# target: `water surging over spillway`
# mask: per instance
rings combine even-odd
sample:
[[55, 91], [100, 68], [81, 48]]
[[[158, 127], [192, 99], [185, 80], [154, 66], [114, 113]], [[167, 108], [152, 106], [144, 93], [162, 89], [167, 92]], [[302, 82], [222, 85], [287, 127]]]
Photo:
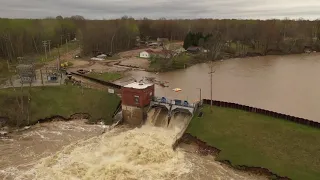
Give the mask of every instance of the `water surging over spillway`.
[[148, 117], [146, 121], [146, 125], [152, 125], [158, 127], [166, 128], [169, 129], [174, 130], [175, 133], [178, 133], [185, 128], [185, 127], [191, 119], [192, 118], [190, 114], [181, 112], [177, 112], [175, 113], [169, 118], [168, 110], [163, 108], [158, 107], [156, 108], [151, 108], [149, 112], [148, 113]]
[[12, 172], [12, 178], [22, 180], [28, 179], [49, 180], [67, 180], [71, 179], [78, 180], [101, 180], [163, 180], [186, 180], [239, 179], [262, 179], [226, 167], [215, 161], [213, 156], [204, 157], [197, 155], [196, 150], [194, 146], [185, 144], [173, 151], [172, 145], [176, 139], [177, 134], [181, 132], [183, 125], [190, 116], [188, 114], [178, 113], [173, 114], [168, 127], [157, 127], [152, 124], [156, 120], [162, 120], [167, 117], [162, 115], [161, 109], [150, 109], [148, 121], [140, 128], [131, 129], [125, 126], [117, 127], [102, 134], [86, 140], [81, 140], [65, 147], [60, 151], [50, 156], [36, 162], [34, 166], [30, 169], [25, 171]]
[[37, 165], [33, 169], [22, 175], [19, 179], [111, 179], [127, 180], [130, 179], [175, 179], [189, 172], [191, 168], [191, 164], [185, 161], [184, 153], [179, 151], [173, 151], [172, 146], [175, 134], [171, 130], [146, 125], [142, 127], [126, 131], [114, 129], [100, 136], [68, 146], [62, 151], [54, 155], [44, 159]]

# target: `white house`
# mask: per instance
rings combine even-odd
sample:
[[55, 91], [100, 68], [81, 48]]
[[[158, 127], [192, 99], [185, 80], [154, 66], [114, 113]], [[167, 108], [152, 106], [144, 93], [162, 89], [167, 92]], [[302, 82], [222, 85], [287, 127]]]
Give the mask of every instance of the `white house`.
[[139, 57], [142, 58], [150, 58], [151, 56], [151, 54], [150, 53], [146, 51], [142, 51], [142, 53], [141, 51]]

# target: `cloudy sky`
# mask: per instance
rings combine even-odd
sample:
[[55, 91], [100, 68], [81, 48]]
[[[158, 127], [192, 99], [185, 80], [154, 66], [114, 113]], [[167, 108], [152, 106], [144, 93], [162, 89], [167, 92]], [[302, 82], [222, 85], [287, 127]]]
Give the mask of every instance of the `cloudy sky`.
[[155, 19], [163, 17], [168, 18], [217, 18], [219, 19], [226, 18], [247, 19], [245, 18], [255, 19], [286, 18], [284, 17], [293, 18], [316, 19], [320, 18], [320, 0], [0, 0], [0, 17], [15, 18], [36, 18], [55, 17], [58, 15], [66, 16], [77, 15], [81, 15], [89, 19], [105, 19], [118, 18], [124, 15], [131, 16], [135, 18], [141, 18], [146, 17]]

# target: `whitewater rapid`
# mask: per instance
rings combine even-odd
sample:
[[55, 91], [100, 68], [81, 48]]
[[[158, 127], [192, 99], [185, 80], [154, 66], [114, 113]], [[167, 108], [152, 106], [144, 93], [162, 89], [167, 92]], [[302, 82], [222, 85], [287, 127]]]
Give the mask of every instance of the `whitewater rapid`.
[[58, 179], [115, 179], [120, 180], [139, 179], [143, 180], [156, 179], [179, 179], [182, 175], [191, 172], [192, 164], [185, 161], [184, 153], [180, 151], [173, 151], [172, 147], [174, 135], [170, 130], [149, 126], [125, 131], [117, 129], [112, 130], [100, 136], [68, 146], [56, 154], [42, 160], [33, 168], [16, 179], [45, 179], [49, 180]]
[[197, 147], [190, 145], [182, 144], [174, 151], [172, 146], [178, 133], [182, 130], [179, 128], [190, 116], [183, 114], [176, 114], [172, 117], [168, 127], [156, 127], [153, 123], [164, 120], [158, 117], [164, 117], [161, 110], [150, 112], [156, 120], [141, 127], [133, 129], [123, 125], [110, 130], [107, 130], [100, 126], [85, 125], [83, 121], [45, 123], [20, 134], [0, 146], [1, 158], [5, 164], [0, 164], [0, 179], [11, 180], [11, 179], [22, 180], [138, 180], [210, 180], [219, 179], [223, 180], [260, 179], [266, 179], [266, 178], [248, 174], [248, 173], [237, 171], [214, 160], [214, 156], [201, 156], [197, 154]]

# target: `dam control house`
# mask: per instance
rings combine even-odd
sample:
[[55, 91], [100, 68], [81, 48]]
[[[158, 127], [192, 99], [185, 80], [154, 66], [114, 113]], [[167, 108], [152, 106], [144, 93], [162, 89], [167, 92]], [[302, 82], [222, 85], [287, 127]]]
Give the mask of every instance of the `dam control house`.
[[147, 111], [152, 100], [153, 99], [155, 90], [154, 89], [154, 84], [148, 84], [140, 82], [134, 82], [122, 87], [121, 91], [122, 101], [122, 110], [123, 120], [129, 124], [134, 125], [142, 125], [147, 116]]

